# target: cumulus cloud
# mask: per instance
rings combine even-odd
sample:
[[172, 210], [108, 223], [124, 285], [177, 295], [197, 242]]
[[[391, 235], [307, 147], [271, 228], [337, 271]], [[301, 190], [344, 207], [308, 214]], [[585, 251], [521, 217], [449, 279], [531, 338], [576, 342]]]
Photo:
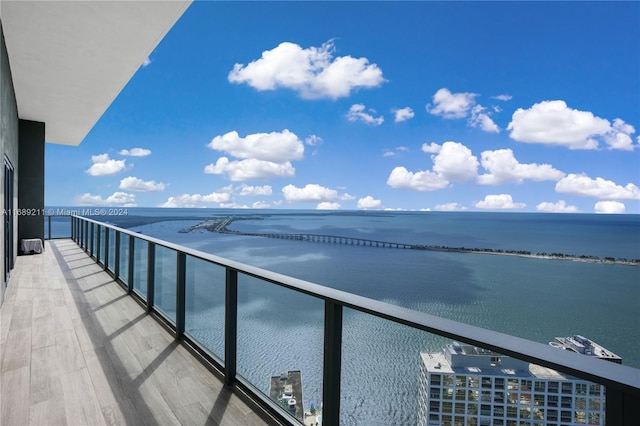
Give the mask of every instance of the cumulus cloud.
[[426, 106], [427, 112], [448, 119], [462, 118], [466, 116], [471, 108], [475, 105], [475, 98], [479, 95], [477, 94], [468, 92], [454, 93], [445, 88], [441, 88], [432, 97], [432, 104], [427, 104]]
[[387, 185], [393, 188], [400, 189], [411, 189], [421, 191], [431, 191], [446, 188], [449, 184], [448, 180], [439, 174], [429, 171], [410, 172], [404, 167], [396, 167], [391, 172], [387, 180]]
[[304, 49], [299, 45], [291, 42], [283, 42], [273, 49], [263, 52], [260, 58], [251, 62], [247, 65], [236, 63], [228, 76], [228, 80], [232, 83], [245, 83], [259, 91], [287, 88], [296, 91], [302, 98], [309, 99], [325, 98], [336, 99], [349, 96], [353, 90], [364, 88], [373, 88], [381, 86], [385, 82], [382, 71], [376, 64], [371, 64], [367, 58], [354, 58], [350, 56], [332, 57], [335, 50], [334, 41], [328, 41], [320, 47], [311, 47]]
[[[352, 122], [360, 121], [370, 125], [376, 126], [381, 125], [384, 121], [384, 116], [375, 117], [369, 113], [365, 112], [366, 107], [362, 104], [353, 104], [350, 108], [347, 114], [347, 119]], [[375, 114], [375, 110], [369, 109], [369, 111]]]
[[560, 213], [576, 213], [580, 210], [575, 206], [571, 205], [567, 205], [564, 200], [560, 200], [556, 203], [550, 202], [542, 202], [537, 205], [536, 208], [537, 211], [545, 212]]
[[508, 101], [512, 99], [512, 96], [507, 94], [502, 94], [500, 95], [492, 96], [492, 98], [497, 100], [504, 101]]
[[469, 148], [458, 142], [449, 141], [442, 144], [441, 148], [438, 154], [432, 157], [434, 164], [433, 171], [442, 176], [448, 180], [458, 182], [464, 182], [473, 179], [477, 176], [478, 161]]
[[625, 186], [619, 185], [612, 181], [604, 179], [600, 177], [593, 179], [583, 174], [570, 174], [557, 182], [555, 188], [556, 192], [573, 194], [574, 195], [594, 197], [599, 199], [618, 200], [636, 200], [640, 199], [640, 188], [633, 183], [629, 183]]
[[144, 181], [136, 177], [128, 177], [121, 180], [120, 183], [119, 188], [123, 190], [144, 192], [148, 192], [163, 191], [165, 188], [165, 184], [161, 182], [157, 184], [154, 180], [148, 181]]
[[429, 144], [424, 143], [421, 148], [422, 151], [426, 153], [439, 153], [442, 147], [438, 144], [434, 142], [433, 142]]
[[151, 150], [147, 149], [139, 148], [132, 148], [131, 150], [125, 149], [123, 149], [118, 153], [123, 156], [128, 156], [141, 157], [148, 156], [151, 154]]
[[290, 177], [295, 175], [295, 169], [290, 162], [278, 163], [254, 159], [249, 159], [238, 161], [231, 161], [226, 157], [220, 157], [216, 162], [205, 166], [204, 171], [207, 174], [227, 174], [230, 180], [235, 181], [241, 181], [257, 179], [266, 179], [280, 177]]
[[282, 188], [282, 193], [287, 201], [329, 201], [337, 199], [338, 195], [337, 191], [317, 184], [308, 184], [301, 188], [295, 186], [290, 184]]
[[381, 200], [377, 199], [375, 199], [371, 196], [367, 196], [358, 200], [357, 204], [357, 208], [366, 210], [369, 209], [382, 209], [383, 207]]
[[635, 129], [620, 119], [615, 119], [613, 125], [607, 120], [596, 116], [591, 112], [572, 109], [562, 100], [536, 102], [530, 109], [519, 108], [512, 114], [512, 119], [507, 128], [510, 132], [510, 137], [516, 141], [530, 143], [538, 143], [566, 147], [570, 149], [598, 149], [600, 139], [608, 144], [610, 149], [631, 150], [635, 148], [631, 136]]
[[246, 159], [250, 158], [272, 162], [281, 163], [292, 160], [299, 160], [303, 158], [304, 150], [304, 145], [294, 133], [286, 129], [281, 132], [262, 133], [250, 134], [243, 138], [234, 130], [223, 135], [216, 136], [207, 146], [212, 149], [224, 152], [237, 158]]
[[491, 118], [489, 113], [486, 108], [480, 105], [475, 105], [471, 111], [471, 116], [469, 119], [469, 124], [473, 127], [480, 127], [483, 131], [491, 133], [499, 133], [500, 129]]
[[342, 207], [339, 203], [335, 202], [328, 202], [324, 201], [326, 202], [320, 202], [316, 207], [316, 209], [321, 210], [338, 210]]
[[183, 194], [176, 197], [169, 197], [167, 201], [158, 207], [179, 208], [192, 208], [205, 207], [212, 203], [226, 203], [230, 201], [230, 194], [225, 191], [221, 192], [214, 192], [208, 195], [194, 194]]
[[305, 144], [311, 146], [317, 146], [321, 144], [322, 144], [323, 140], [322, 138], [316, 135], [311, 135], [306, 138], [305, 139]]
[[110, 159], [108, 154], [101, 154], [90, 157], [93, 163], [93, 165], [85, 172], [92, 176], [99, 176], [112, 175], [116, 174], [125, 169], [125, 164], [126, 160], [116, 160]]
[[240, 186], [239, 195], [242, 196], [268, 196], [272, 195], [272, 187], [268, 185], [260, 186], [251, 186], [244, 184]]
[[252, 208], [257, 209], [267, 209], [272, 207], [270, 203], [265, 202], [261, 201], [257, 201], [252, 204]]
[[493, 195], [486, 195], [484, 200], [478, 202], [474, 205], [478, 208], [495, 210], [514, 209], [518, 209], [526, 207], [526, 204], [522, 203], [514, 203], [511, 194], [497, 194]]
[[148, 56], [143, 62], [143, 63], [140, 65], [144, 68], [151, 64], [152, 61], [151, 60]]
[[438, 205], [433, 209], [436, 211], [464, 211], [468, 210], [468, 208], [464, 206], [463, 206], [456, 202], [451, 202], [453, 203], [447, 203]]
[[526, 179], [536, 181], [552, 180], [556, 181], [562, 178], [565, 174], [548, 164], [523, 164], [518, 162], [511, 149], [501, 149], [492, 151], [484, 151], [481, 155], [481, 164], [489, 173], [478, 176], [478, 184], [496, 185], [506, 183], [521, 183]]
[[604, 214], [621, 214], [625, 213], [625, 206], [623, 203], [616, 201], [599, 201], [595, 204], [594, 209], [595, 213]]
[[86, 206], [107, 206], [130, 207], [135, 207], [136, 205], [135, 195], [122, 192], [116, 192], [104, 199], [100, 196], [87, 193], [77, 196], [75, 200], [76, 204]]
[[406, 121], [413, 118], [415, 114], [412, 108], [408, 107], [397, 109], [392, 110], [394, 113], [395, 118], [394, 120], [396, 123]]

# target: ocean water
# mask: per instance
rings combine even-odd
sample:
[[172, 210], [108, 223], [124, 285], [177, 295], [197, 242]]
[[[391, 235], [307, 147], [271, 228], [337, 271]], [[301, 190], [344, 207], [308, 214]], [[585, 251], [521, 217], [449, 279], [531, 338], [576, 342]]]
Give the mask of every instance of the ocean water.
[[[255, 233], [304, 233], [363, 238], [401, 243], [512, 250], [633, 259], [640, 259], [640, 217], [636, 215], [585, 215], [581, 214], [352, 212], [131, 209], [127, 218], [109, 218], [112, 223], [132, 226], [136, 231], [220, 256], [342, 290], [454, 320], [545, 343], [557, 336], [583, 334], [621, 356], [624, 364], [640, 369], [640, 267], [633, 266], [469, 253], [452, 253], [318, 243], [203, 232], [183, 233], [177, 232], [207, 217], [248, 215], [257, 219], [232, 222], [229, 229]], [[341, 424], [416, 424], [420, 351], [439, 351], [446, 341], [441, 338], [347, 309], [344, 313]], [[268, 394], [269, 378], [285, 370], [302, 370], [305, 408], [321, 404], [322, 374], [323, 303], [319, 300], [288, 291], [248, 277], [239, 276], [239, 317], [238, 372]], [[223, 355], [220, 321], [223, 317], [224, 271], [206, 264], [186, 265], [193, 282], [201, 283], [188, 290], [187, 330], [219, 356]], [[135, 216], [167, 220], [144, 224], [146, 220], [135, 221]]]

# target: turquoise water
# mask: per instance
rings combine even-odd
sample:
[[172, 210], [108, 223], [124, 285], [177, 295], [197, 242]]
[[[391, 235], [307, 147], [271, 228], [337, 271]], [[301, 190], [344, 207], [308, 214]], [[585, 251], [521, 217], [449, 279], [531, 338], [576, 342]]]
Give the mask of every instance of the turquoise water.
[[[262, 219], [232, 222], [230, 229], [246, 232], [308, 233], [347, 236], [404, 243], [487, 248], [635, 259], [640, 258], [640, 217], [632, 215], [583, 215], [484, 213], [408, 213], [358, 212], [348, 213], [256, 211], [133, 209], [132, 213], [148, 216], [172, 216], [174, 220], [133, 227], [136, 231], [224, 257], [390, 303], [544, 343], [558, 336], [583, 334], [623, 357], [623, 363], [640, 369], [640, 268], [631, 266], [466, 253], [450, 253], [314, 243], [202, 232], [182, 234], [177, 231], [198, 222], [189, 217], [251, 214]], [[417, 409], [418, 352], [440, 350], [445, 340], [346, 309], [344, 316], [342, 422], [346, 424], [415, 424]], [[239, 282], [239, 316], [238, 371], [268, 394], [269, 376], [291, 369], [302, 369], [305, 407], [321, 402], [323, 302], [241, 276]], [[223, 353], [219, 323], [223, 312], [223, 271], [201, 272], [211, 283], [192, 289], [187, 329], [219, 354]]]

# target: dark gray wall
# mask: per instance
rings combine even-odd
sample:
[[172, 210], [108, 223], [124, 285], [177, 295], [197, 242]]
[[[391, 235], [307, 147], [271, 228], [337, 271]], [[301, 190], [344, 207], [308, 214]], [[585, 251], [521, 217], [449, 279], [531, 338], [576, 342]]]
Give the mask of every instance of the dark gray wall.
[[18, 215], [18, 240], [33, 238], [44, 239], [44, 188], [45, 132], [45, 123], [19, 119], [19, 149], [18, 210], [28, 213]]
[[[14, 206], [17, 206], [17, 198], [18, 190], [17, 177], [19, 172], [18, 155], [18, 140], [19, 124], [17, 106], [8, 56], [1, 24], [0, 22], [0, 166], [2, 165], [1, 161], [5, 158], [10, 161], [14, 168], [16, 178], [14, 181]], [[0, 219], [0, 304], [4, 298], [4, 267], [3, 263], [5, 258], [4, 241], [5, 232], [4, 221]], [[4, 173], [0, 171], [0, 204], [4, 199]], [[14, 255], [18, 252], [17, 237], [12, 242]], [[14, 236], [17, 236], [17, 221], [14, 221]], [[2, 204], [0, 208], [5, 207]]]

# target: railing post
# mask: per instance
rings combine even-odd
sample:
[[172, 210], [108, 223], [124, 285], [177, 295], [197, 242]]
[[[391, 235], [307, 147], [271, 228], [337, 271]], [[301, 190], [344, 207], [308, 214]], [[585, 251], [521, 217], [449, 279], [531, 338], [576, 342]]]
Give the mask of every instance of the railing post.
[[128, 265], [128, 280], [127, 285], [128, 289], [128, 293], [132, 293], [134, 286], [134, 276], [135, 254], [135, 238], [133, 235], [129, 235], [129, 242]]
[[90, 224], [89, 241], [89, 252], [91, 256], [95, 257], [94, 248], [94, 237], [95, 225], [92, 221]]
[[50, 214], [48, 217], [48, 239], [51, 240], [51, 229], [52, 217]]
[[342, 332], [342, 305], [326, 299], [325, 304], [324, 333], [324, 356], [323, 379], [323, 406], [322, 410], [323, 424], [332, 425], [339, 425], [340, 413], [341, 360]]
[[105, 228], [105, 232], [104, 253], [104, 270], [108, 270], [109, 260], [109, 254], [110, 232], [109, 228]]
[[186, 293], [185, 289], [186, 285], [186, 254], [182, 252], [177, 252], [176, 273], [176, 339], [182, 338], [185, 330], [185, 305]]
[[115, 231], [115, 241], [114, 246], [115, 244], [114, 257], [115, 257], [114, 262], [114, 280], [118, 280], [120, 276], [120, 250], [121, 238], [121, 234], [119, 231]]
[[237, 329], [238, 271], [226, 267], [225, 315], [225, 354], [224, 381], [225, 385], [230, 386], [235, 382], [237, 363]]
[[153, 308], [155, 301], [155, 250], [156, 246], [154, 243], [148, 242], [147, 259], [147, 312], [151, 312]]

